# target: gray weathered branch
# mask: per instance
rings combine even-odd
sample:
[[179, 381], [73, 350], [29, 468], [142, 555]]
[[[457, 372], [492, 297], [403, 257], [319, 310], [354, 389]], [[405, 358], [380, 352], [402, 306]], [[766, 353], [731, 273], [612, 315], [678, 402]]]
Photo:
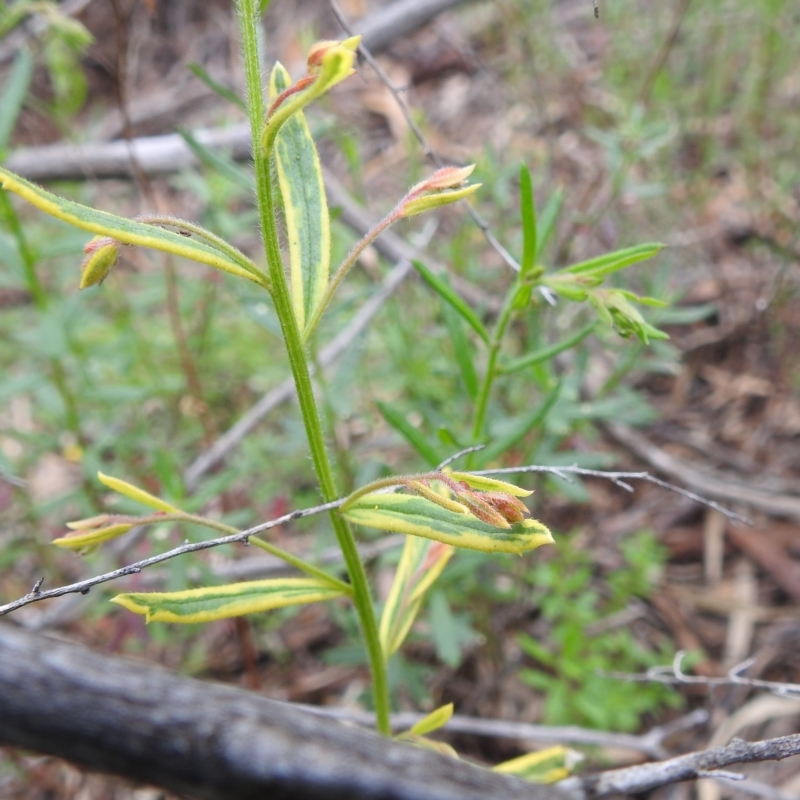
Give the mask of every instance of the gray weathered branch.
[[556, 785], [588, 800], [596, 800], [614, 795], [637, 794], [674, 783], [701, 778], [732, 777], [730, 773], [715, 772], [730, 764], [779, 760], [800, 754], [800, 733], [786, 736], [757, 742], [747, 742], [737, 739], [727, 746], [680, 756], [669, 760], [584, 776], [575, 776], [560, 782]]
[[206, 800], [319, 800], [489, 800], [569, 800], [570, 794], [553, 788], [537, 786], [425, 750], [383, 739], [374, 734], [308, 713], [250, 692], [182, 677], [158, 667], [100, 654], [69, 643], [25, 633], [5, 624], [0, 625], [0, 744], [25, 748], [61, 757], [91, 769], [108, 772]]

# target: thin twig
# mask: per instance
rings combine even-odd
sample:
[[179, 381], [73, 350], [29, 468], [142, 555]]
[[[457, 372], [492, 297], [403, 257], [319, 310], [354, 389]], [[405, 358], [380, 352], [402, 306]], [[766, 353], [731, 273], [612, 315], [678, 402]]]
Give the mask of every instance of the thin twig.
[[[37, 593], [30, 593], [19, 599], [0, 607], [0, 616], [21, 607], [40, 600], [75, 593], [85, 594], [95, 585], [138, 572], [147, 567], [187, 553], [200, 551], [225, 544], [244, 543], [255, 534], [299, 518], [309, 516], [340, 507], [348, 498], [342, 498], [330, 503], [294, 511], [236, 534], [193, 544], [186, 544], [164, 553], [106, 573], [65, 586]], [[476, 471], [475, 475], [543, 472], [557, 475], [566, 479], [569, 473], [607, 479], [632, 491], [622, 479], [648, 481], [695, 500], [743, 522], [749, 521], [705, 499], [652, 477], [648, 473], [606, 472], [575, 467], [553, 467], [531, 465], [519, 467]], [[410, 476], [398, 476], [398, 485], [404, 484]]]
[[227, 544], [246, 544], [251, 537], [259, 533], [294, 520], [318, 514], [337, 508], [343, 504], [344, 500], [338, 500], [305, 509], [298, 510], [232, 535], [195, 543], [188, 543], [163, 553], [97, 576], [53, 589], [44, 591], [33, 591], [13, 602], [0, 606], [0, 617], [19, 608], [41, 600], [75, 593], [86, 594], [96, 585], [137, 573], [148, 567], [188, 553], [201, 551]]
[[485, 448], [486, 444], [479, 444], [462, 449], [442, 461], [435, 469], [436, 471], [440, 471], [445, 467], [451, 463], [465, 455], [475, 452], [477, 452]]
[[630, 795], [643, 793], [661, 786], [702, 777], [731, 777], [730, 773], [720, 773], [715, 771], [731, 764], [780, 760], [800, 753], [800, 733], [752, 743], [737, 739], [724, 747], [688, 754], [664, 761], [577, 777], [571, 777], [558, 782], [556, 786], [589, 800], [596, 800], [613, 795]]
[[730, 519], [752, 526], [753, 521], [701, 496], [677, 486], [661, 480], [647, 472], [615, 472], [587, 469], [574, 466], [521, 466], [477, 471], [474, 473], [488, 475], [525, 473], [545, 473], [555, 475], [570, 483], [569, 474], [587, 477], [596, 477], [608, 480], [629, 492], [633, 492], [633, 487], [625, 481], [634, 480], [645, 481], [681, 495], [698, 503], [716, 510]]
[[[398, 87], [394, 85], [389, 76], [362, 41], [357, 51], [371, 67], [380, 80], [390, 92], [415, 137], [422, 148], [425, 156], [431, 159], [438, 169], [444, 167], [445, 163], [433, 148], [414, 119]], [[490, 245], [513, 271], [519, 272], [521, 268], [519, 263], [495, 237], [488, 224], [469, 202], [463, 201], [473, 221], [483, 233]], [[349, 36], [353, 36], [353, 29], [335, 0], [329, 0], [329, 4], [341, 27]], [[549, 304], [555, 305], [555, 296], [547, 287], [539, 286], [539, 291]]]
[[[702, 709], [696, 710], [666, 725], [656, 727], [642, 735], [623, 734], [572, 726], [558, 726], [538, 725], [506, 720], [484, 719], [461, 715], [453, 715], [441, 730], [447, 733], [463, 733], [472, 735], [554, 743], [563, 743], [628, 749], [643, 753], [652, 758], [664, 759], [669, 755], [662, 743], [674, 734], [707, 723], [709, 716], [708, 712]], [[301, 705], [303, 709], [319, 715], [352, 722], [360, 725], [374, 726], [375, 716], [369, 712], [348, 709]], [[406, 712], [391, 715], [392, 731], [407, 730], [424, 718], [425, 714]]]
[[728, 672], [726, 676], [720, 677], [687, 675], [682, 668], [682, 662], [686, 655], [685, 651], [678, 651], [675, 656], [671, 665], [651, 667], [647, 672], [635, 674], [611, 671], [600, 673], [606, 677], [635, 682], [655, 682], [670, 685], [701, 685], [709, 687], [728, 686], [734, 685], [766, 690], [778, 696], [800, 700], [800, 684], [771, 681], [744, 677], [741, 673], [747, 670], [755, 660], [751, 658], [733, 666]]
[[651, 442], [646, 436], [628, 426], [618, 423], [606, 423], [603, 427], [610, 436], [652, 467], [657, 470], [688, 485], [695, 486], [701, 493], [726, 501], [745, 504], [775, 516], [785, 516], [800, 521], [800, 497], [788, 494], [773, 494], [709, 475], [685, 463]]

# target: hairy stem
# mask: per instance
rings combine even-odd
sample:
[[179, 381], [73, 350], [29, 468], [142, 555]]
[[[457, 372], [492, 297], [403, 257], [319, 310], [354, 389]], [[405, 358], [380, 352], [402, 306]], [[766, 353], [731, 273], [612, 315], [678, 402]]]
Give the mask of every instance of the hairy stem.
[[[337, 491], [314, 396], [306, 355], [293, 310], [280, 252], [275, 216], [275, 206], [270, 171], [269, 155], [260, 145], [264, 114], [262, 82], [257, 49], [256, 0], [236, 0], [240, 21], [252, 139], [254, 143], [254, 161], [259, 214], [274, 303], [283, 333], [313, 462], [323, 497], [328, 502], [337, 499]], [[343, 555], [353, 590], [353, 600], [360, 622], [370, 663], [378, 731], [390, 735], [389, 702], [386, 666], [380, 642], [373, 604], [366, 573], [357, 551], [354, 536], [348, 524], [336, 511], [331, 511], [331, 522]]]

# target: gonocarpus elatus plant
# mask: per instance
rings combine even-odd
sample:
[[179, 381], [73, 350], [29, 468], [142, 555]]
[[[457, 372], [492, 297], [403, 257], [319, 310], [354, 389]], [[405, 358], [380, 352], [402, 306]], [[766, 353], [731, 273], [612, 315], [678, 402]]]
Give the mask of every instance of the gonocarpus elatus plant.
[[[294, 83], [281, 63], [272, 68], [265, 99], [257, 59], [254, 5], [246, 0], [239, 5], [253, 142], [257, 197], [265, 255], [265, 268], [208, 230], [188, 221], [158, 214], [127, 219], [58, 197], [0, 167], [0, 184], [47, 213], [96, 235], [86, 246], [79, 288], [99, 285], [114, 267], [122, 247], [147, 247], [205, 264], [250, 281], [271, 294], [287, 347], [312, 458], [325, 502], [339, 498], [312, 387], [305, 347], [340, 284], [365, 247], [394, 222], [465, 198], [479, 187], [466, 183], [473, 168], [445, 167], [416, 185], [331, 274], [329, 215], [318, 155], [302, 110], [352, 74], [359, 38], [316, 43], [309, 53], [307, 74]], [[500, 481], [439, 473], [393, 481], [413, 493], [375, 493], [379, 486], [362, 488], [330, 515], [350, 579], [346, 583], [254, 536], [251, 542], [289, 561], [305, 572], [307, 577], [258, 581], [179, 592], [122, 594], [115, 601], [152, 619], [197, 622], [344, 596], [351, 598], [359, 617], [373, 676], [374, 703], [380, 732], [389, 733], [389, 704], [385, 660], [399, 647], [414, 618], [424, 591], [441, 571], [455, 546], [518, 553], [552, 540], [547, 529], [530, 519], [516, 496], [528, 493]], [[55, 544], [78, 549], [94, 547], [148, 521], [180, 521], [203, 525], [215, 530], [231, 530], [215, 521], [189, 514], [127, 482], [100, 475], [102, 483], [153, 509], [155, 513], [139, 518], [105, 514], [70, 524], [71, 531]], [[358, 556], [351, 523], [407, 533], [410, 537], [397, 574], [407, 582], [395, 590], [379, 625], [365, 570]], [[282, 210], [288, 245], [288, 281], [280, 248], [276, 213]]]
[[[45, 212], [95, 235], [86, 246], [79, 288], [100, 285], [117, 262], [122, 247], [145, 247], [207, 265], [245, 280], [271, 296], [287, 350], [313, 466], [346, 567], [345, 581], [253, 534], [248, 541], [296, 567], [305, 577], [261, 580], [172, 592], [124, 593], [113, 600], [150, 621], [200, 622], [259, 612], [277, 607], [346, 598], [357, 613], [370, 667], [377, 728], [383, 735], [390, 732], [387, 661], [403, 644], [428, 590], [458, 547], [490, 552], [522, 553], [553, 541], [546, 526], [530, 517], [522, 499], [531, 493], [510, 483], [467, 472], [453, 472], [443, 468], [426, 473], [381, 479], [340, 500], [314, 394], [306, 347], [338, 287], [365, 248], [392, 223], [469, 197], [480, 185], [468, 183], [473, 167], [442, 167], [410, 189], [386, 217], [365, 236], [334, 271], [330, 263], [330, 219], [317, 150], [303, 110], [353, 73], [359, 37], [317, 43], [310, 50], [306, 74], [294, 82], [282, 64], [275, 64], [266, 83], [259, 68], [256, 0], [238, 0], [257, 200], [264, 256], [254, 260], [215, 234], [190, 221], [157, 214], [127, 219], [61, 198], [0, 167], [0, 185]], [[643, 245], [579, 264], [548, 277], [538, 263], [537, 231], [527, 171], [522, 171], [524, 250], [521, 266], [492, 335], [445, 281], [420, 264], [415, 265], [426, 281], [488, 345], [488, 365], [477, 402], [475, 441], [480, 441], [502, 336], [512, 317], [529, 305], [532, 286], [546, 286], [568, 300], [590, 300], [603, 318], [625, 334], [633, 333], [645, 341], [662, 334], [646, 324], [629, 303], [636, 296], [598, 288], [610, 273], [657, 253], [659, 245]], [[82, 550], [94, 548], [140, 524], [158, 522], [189, 523], [233, 536], [238, 531], [213, 519], [192, 514], [121, 479], [98, 474], [102, 484], [152, 510], [141, 516], [103, 514], [69, 524], [70, 532], [55, 541], [58, 546]], [[357, 549], [352, 524], [407, 535], [389, 597], [379, 614]], [[536, 777], [561, 777], [570, 754], [560, 747], [503, 769]], [[415, 742], [430, 743], [425, 734], [445, 723], [453, 708], [443, 706], [404, 735]], [[285, 233], [287, 270], [277, 227], [280, 213]]]

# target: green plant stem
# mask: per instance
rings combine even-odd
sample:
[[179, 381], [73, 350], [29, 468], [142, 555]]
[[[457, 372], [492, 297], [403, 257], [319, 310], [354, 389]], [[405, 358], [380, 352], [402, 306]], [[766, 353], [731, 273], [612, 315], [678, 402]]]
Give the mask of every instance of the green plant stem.
[[[294, 314], [279, 247], [269, 160], [269, 154], [259, 146], [264, 118], [262, 79], [258, 55], [255, 0], [236, 0], [240, 21], [252, 141], [259, 214], [274, 303], [284, 337], [313, 462], [323, 498], [328, 503], [338, 497], [332, 469], [327, 453], [303, 344]], [[372, 674], [374, 702], [378, 731], [387, 736], [391, 733], [389, 716], [390, 708], [386, 668], [366, 572], [358, 554], [353, 534], [347, 522], [335, 511], [331, 511], [331, 522], [342, 552], [352, 586], [353, 600], [361, 625]]]
[[[497, 360], [504, 336], [513, 312], [513, 301], [516, 296], [520, 285], [516, 280], [510, 288], [506, 296], [502, 310], [494, 329], [491, 341], [485, 374], [480, 390], [476, 407], [472, 435], [473, 440], [478, 442], [483, 433], [488, 405], [494, 381], [498, 373]], [[471, 453], [467, 460], [467, 467], [469, 468], [472, 457]]]

